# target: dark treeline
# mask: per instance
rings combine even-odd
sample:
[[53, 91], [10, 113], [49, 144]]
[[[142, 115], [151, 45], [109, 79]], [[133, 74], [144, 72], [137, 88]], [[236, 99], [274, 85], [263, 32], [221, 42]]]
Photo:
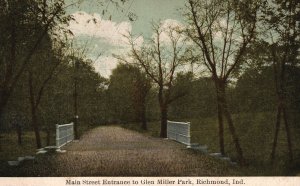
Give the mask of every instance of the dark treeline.
[[[272, 77], [273, 71], [273, 67], [264, 67], [259, 71], [254, 69], [250, 69], [246, 71], [240, 76], [236, 82], [227, 87], [228, 95], [227, 95], [232, 113], [234, 114], [251, 112], [252, 113], [270, 112], [273, 113], [276, 111], [276, 95], [274, 92], [275, 86]], [[216, 116], [217, 102], [213, 99], [216, 93], [212, 79], [208, 77], [197, 78], [190, 72], [178, 74], [173, 88], [174, 94], [183, 93], [185, 94], [170, 105], [169, 116], [169, 120], [179, 120], [193, 118], [204, 118]], [[136, 103], [136, 94], [133, 92], [139, 89], [132, 83], [140, 80], [133, 71], [134, 67], [124, 64], [120, 64], [113, 72], [110, 78], [107, 91], [110, 100], [108, 106], [108, 118], [113, 118], [116, 120], [109, 119], [110, 123], [121, 123], [140, 122], [139, 116], [140, 112]], [[287, 67], [287, 88], [289, 89], [287, 93], [287, 103], [289, 112], [295, 114], [299, 112], [300, 108], [299, 84], [300, 76], [300, 67]], [[159, 107], [155, 93], [157, 88], [153, 87], [149, 90], [146, 99], [146, 109], [147, 121], [157, 121], [160, 115], [159, 111]], [[136, 71], [140, 74], [142, 72]], [[145, 89], [141, 88], [140, 91]]]

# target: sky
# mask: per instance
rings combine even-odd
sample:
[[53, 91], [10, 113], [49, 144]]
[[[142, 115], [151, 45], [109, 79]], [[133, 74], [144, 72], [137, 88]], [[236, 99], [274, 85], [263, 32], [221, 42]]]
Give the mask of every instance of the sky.
[[[182, 24], [183, 20], [180, 11], [185, 5], [185, 0], [128, 0], [125, 4], [118, 7], [106, 0], [83, 0], [79, 5], [70, 7], [67, 11], [67, 13], [72, 15], [75, 20], [71, 21], [68, 28], [74, 33], [74, 41], [79, 48], [86, 48], [86, 56], [94, 61], [94, 66], [97, 72], [104, 77], [108, 78], [111, 73], [111, 70], [116, 67], [118, 62], [113, 56], [113, 54], [121, 55], [127, 53], [129, 48], [126, 39], [123, 35], [126, 35], [130, 31], [136, 36], [136, 45], [142, 45], [143, 42], [153, 34], [151, 26], [151, 22], [157, 22], [161, 21], [165, 24]], [[130, 21], [128, 17], [130, 14], [136, 17], [134, 21]], [[73, 0], [67, 0], [65, 4], [70, 4]]]

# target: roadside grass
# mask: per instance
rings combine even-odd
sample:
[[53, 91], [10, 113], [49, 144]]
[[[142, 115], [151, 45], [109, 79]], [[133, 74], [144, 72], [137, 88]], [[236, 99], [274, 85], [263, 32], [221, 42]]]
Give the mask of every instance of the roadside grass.
[[[0, 161], [8, 161], [17, 160], [18, 157], [23, 156], [34, 155], [36, 151], [36, 144], [34, 132], [30, 131], [24, 131], [22, 135], [22, 143], [20, 146], [17, 141], [17, 136], [16, 132], [5, 133], [1, 135], [1, 146], [0, 157]], [[42, 143], [45, 144], [46, 142], [46, 134], [43, 132], [41, 132]]]
[[[246, 167], [240, 167], [241, 175], [248, 176], [274, 176], [297, 175], [300, 171], [300, 145], [296, 145], [300, 143], [300, 126], [297, 127], [298, 118], [291, 118], [290, 123], [294, 154], [294, 160], [291, 164], [289, 161], [286, 137], [285, 129], [283, 123], [281, 123], [281, 128], [279, 134], [275, 163], [272, 165], [270, 162], [270, 157], [273, 141], [275, 126], [274, 128], [275, 120], [275, 114], [271, 113], [244, 113], [242, 114], [237, 114], [233, 115], [234, 123], [237, 132], [239, 136], [244, 155], [249, 165]], [[219, 152], [218, 121], [216, 117], [205, 118], [176, 120], [177, 121], [187, 121], [191, 122], [191, 134], [193, 143], [198, 143], [201, 145], [207, 145], [209, 153]], [[160, 122], [148, 122], [148, 131], [141, 130], [138, 124], [129, 124], [123, 125], [123, 127], [152, 135], [158, 137], [160, 129]], [[224, 134], [226, 155], [234, 161], [237, 159], [236, 154], [235, 147], [228, 129], [227, 123], [225, 123], [225, 129]]]
[[[0, 162], [3, 162], [17, 160], [18, 157], [25, 156], [34, 155], [37, 151], [35, 136], [33, 131], [23, 131], [22, 136], [22, 143], [20, 146], [17, 141], [17, 136], [16, 132], [12, 131], [8, 133], [3, 133], [2, 132], [0, 141], [1, 145], [0, 152]], [[85, 125], [79, 125], [78, 130], [79, 136], [81, 136], [87, 131], [93, 128], [93, 126]], [[40, 133], [41, 137], [42, 147], [46, 147], [46, 133], [42, 131]], [[55, 145], [55, 131], [51, 131], [50, 145]]]
[[[36, 156], [37, 149], [36, 144], [35, 136], [33, 131], [23, 131], [22, 138], [22, 145], [18, 145], [16, 132], [12, 131], [8, 133], [2, 133], [1, 136], [0, 141], [1, 145], [0, 152], [0, 175], [6, 172], [9, 175], [6, 171], [11, 171], [10, 175], [15, 175], [19, 172], [14, 169], [13, 169], [8, 165], [7, 161], [15, 161], [19, 158], [17, 157], [32, 156]], [[81, 136], [87, 131], [93, 128], [93, 126], [85, 125], [80, 125], [79, 124], [78, 129], [79, 136]], [[46, 147], [46, 133], [42, 131], [40, 133], [41, 137], [42, 147]], [[43, 165], [45, 164], [44, 160], [45, 156], [41, 156], [36, 158], [34, 162], [36, 163], [34, 164], [39, 164]], [[55, 131], [52, 131], [50, 141], [50, 145], [55, 145]], [[52, 166], [48, 161], [47, 166], [48, 168]], [[50, 159], [53, 156], [49, 156]], [[28, 162], [24, 162], [25, 165]]]

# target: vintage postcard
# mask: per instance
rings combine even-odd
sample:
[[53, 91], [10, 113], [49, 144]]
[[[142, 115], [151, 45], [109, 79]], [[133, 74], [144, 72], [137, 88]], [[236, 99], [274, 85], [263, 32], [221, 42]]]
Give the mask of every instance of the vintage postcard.
[[300, 63], [300, 25], [299, 21], [300, 3], [295, 0], [254, 0], [250, 1], [198, 0], [0, 0], [0, 178], [0, 185], [163, 185], [300, 185], [300, 165]]

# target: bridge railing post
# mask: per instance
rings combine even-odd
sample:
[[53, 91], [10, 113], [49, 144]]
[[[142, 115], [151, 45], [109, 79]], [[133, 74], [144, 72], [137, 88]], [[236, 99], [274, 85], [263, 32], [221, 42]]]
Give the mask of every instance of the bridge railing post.
[[191, 141], [190, 124], [190, 122], [182, 122], [168, 121], [167, 124], [167, 138], [174, 140], [187, 145], [190, 145]]
[[58, 148], [74, 140], [74, 124], [73, 122], [69, 124], [65, 124], [61, 125], [56, 124], [56, 145]]

